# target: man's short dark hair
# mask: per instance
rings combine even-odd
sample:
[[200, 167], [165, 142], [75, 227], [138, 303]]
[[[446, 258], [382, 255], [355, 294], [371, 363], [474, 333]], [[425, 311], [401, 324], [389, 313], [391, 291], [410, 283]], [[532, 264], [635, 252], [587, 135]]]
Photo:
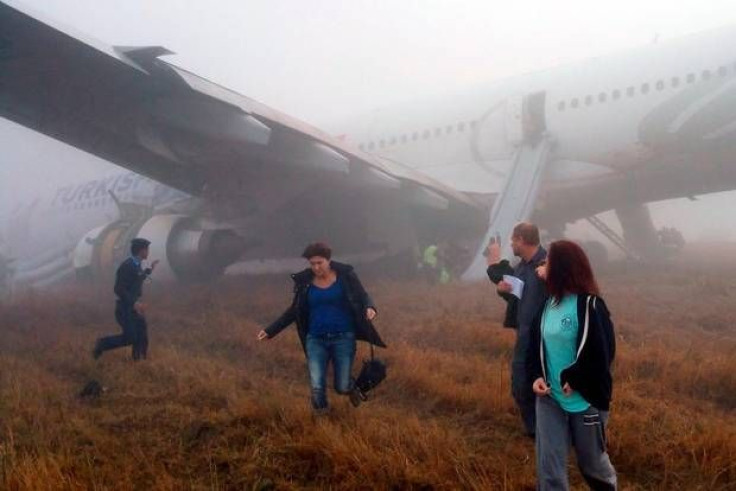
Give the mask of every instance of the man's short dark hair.
[[331, 248], [324, 242], [317, 242], [307, 245], [302, 254], [302, 258], [308, 259], [317, 256], [330, 260], [332, 252]]
[[540, 237], [539, 230], [537, 226], [531, 223], [527, 222], [521, 222], [515, 226], [512, 233], [512, 237], [516, 237], [521, 238], [524, 243], [531, 246], [538, 246], [540, 243]]
[[149, 240], [142, 238], [135, 238], [131, 240], [131, 254], [135, 256], [141, 251], [149, 246], [151, 242]]

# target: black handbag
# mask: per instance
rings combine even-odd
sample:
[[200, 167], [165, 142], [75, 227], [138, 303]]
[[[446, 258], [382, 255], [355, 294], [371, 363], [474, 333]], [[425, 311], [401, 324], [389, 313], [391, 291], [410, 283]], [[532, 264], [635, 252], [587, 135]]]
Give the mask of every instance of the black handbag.
[[364, 360], [361, 370], [358, 376], [355, 380], [353, 390], [350, 395], [351, 403], [356, 407], [362, 402], [368, 400], [368, 393], [381, 383], [387, 377], [387, 368], [385, 362], [379, 359], [374, 357], [374, 348], [371, 343], [371, 358]]

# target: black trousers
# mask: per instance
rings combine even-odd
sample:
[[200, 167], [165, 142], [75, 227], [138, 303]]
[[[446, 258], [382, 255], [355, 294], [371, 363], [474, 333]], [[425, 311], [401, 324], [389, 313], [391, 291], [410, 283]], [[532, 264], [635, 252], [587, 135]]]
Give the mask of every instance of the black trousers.
[[148, 347], [147, 324], [145, 317], [136, 312], [131, 305], [126, 304], [118, 300], [116, 303], [115, 314], [116, 321], [122, 327], [122, 334], [99, 338], [96, 345], [96, 349], [99, 353], [125, 346], [132, 346], [132, 356], [134, 360], [146, 359]]

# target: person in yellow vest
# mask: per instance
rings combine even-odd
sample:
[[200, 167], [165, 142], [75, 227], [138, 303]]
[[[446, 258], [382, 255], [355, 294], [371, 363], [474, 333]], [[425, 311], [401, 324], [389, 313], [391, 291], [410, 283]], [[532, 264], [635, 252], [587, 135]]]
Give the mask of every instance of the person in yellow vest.
[[428, 281], [432, 284], [438, 283], [445, 284], [449, 282], [451, 278], [450, 274], [444, 263], [443, 250], [437, 244], [429, 244], [424, 250], [422, 256], [422, 268]]

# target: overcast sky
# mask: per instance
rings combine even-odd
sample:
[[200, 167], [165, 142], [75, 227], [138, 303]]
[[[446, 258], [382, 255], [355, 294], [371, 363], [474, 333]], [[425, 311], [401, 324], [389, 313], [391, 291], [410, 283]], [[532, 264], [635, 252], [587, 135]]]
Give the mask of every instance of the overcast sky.
[[[506, 4], [484, 0], [383, 0], [379, 1], [297, 0], [214, 0], [207, 2], [172, 0], [26, 0], [21, 3], [109, 45], [162, 45], [177, 53], [167, 60], [325, 129], [338, 132], [333, 123], [343, 117], [423, 95], [455, 91], [471, 85], [638, 46], [736, 22], [736, 2], [732, 0], [642, 1], [593, 2], [587, 1], [511, 1]], [[62, 180], [98, 173], [103, 164], [0, 120], [0, 143], [3, 149], [0, 178], [48, 183], [63, 165]], [[697, 206], [687, 206], [688, 212], [697, 213]]]

